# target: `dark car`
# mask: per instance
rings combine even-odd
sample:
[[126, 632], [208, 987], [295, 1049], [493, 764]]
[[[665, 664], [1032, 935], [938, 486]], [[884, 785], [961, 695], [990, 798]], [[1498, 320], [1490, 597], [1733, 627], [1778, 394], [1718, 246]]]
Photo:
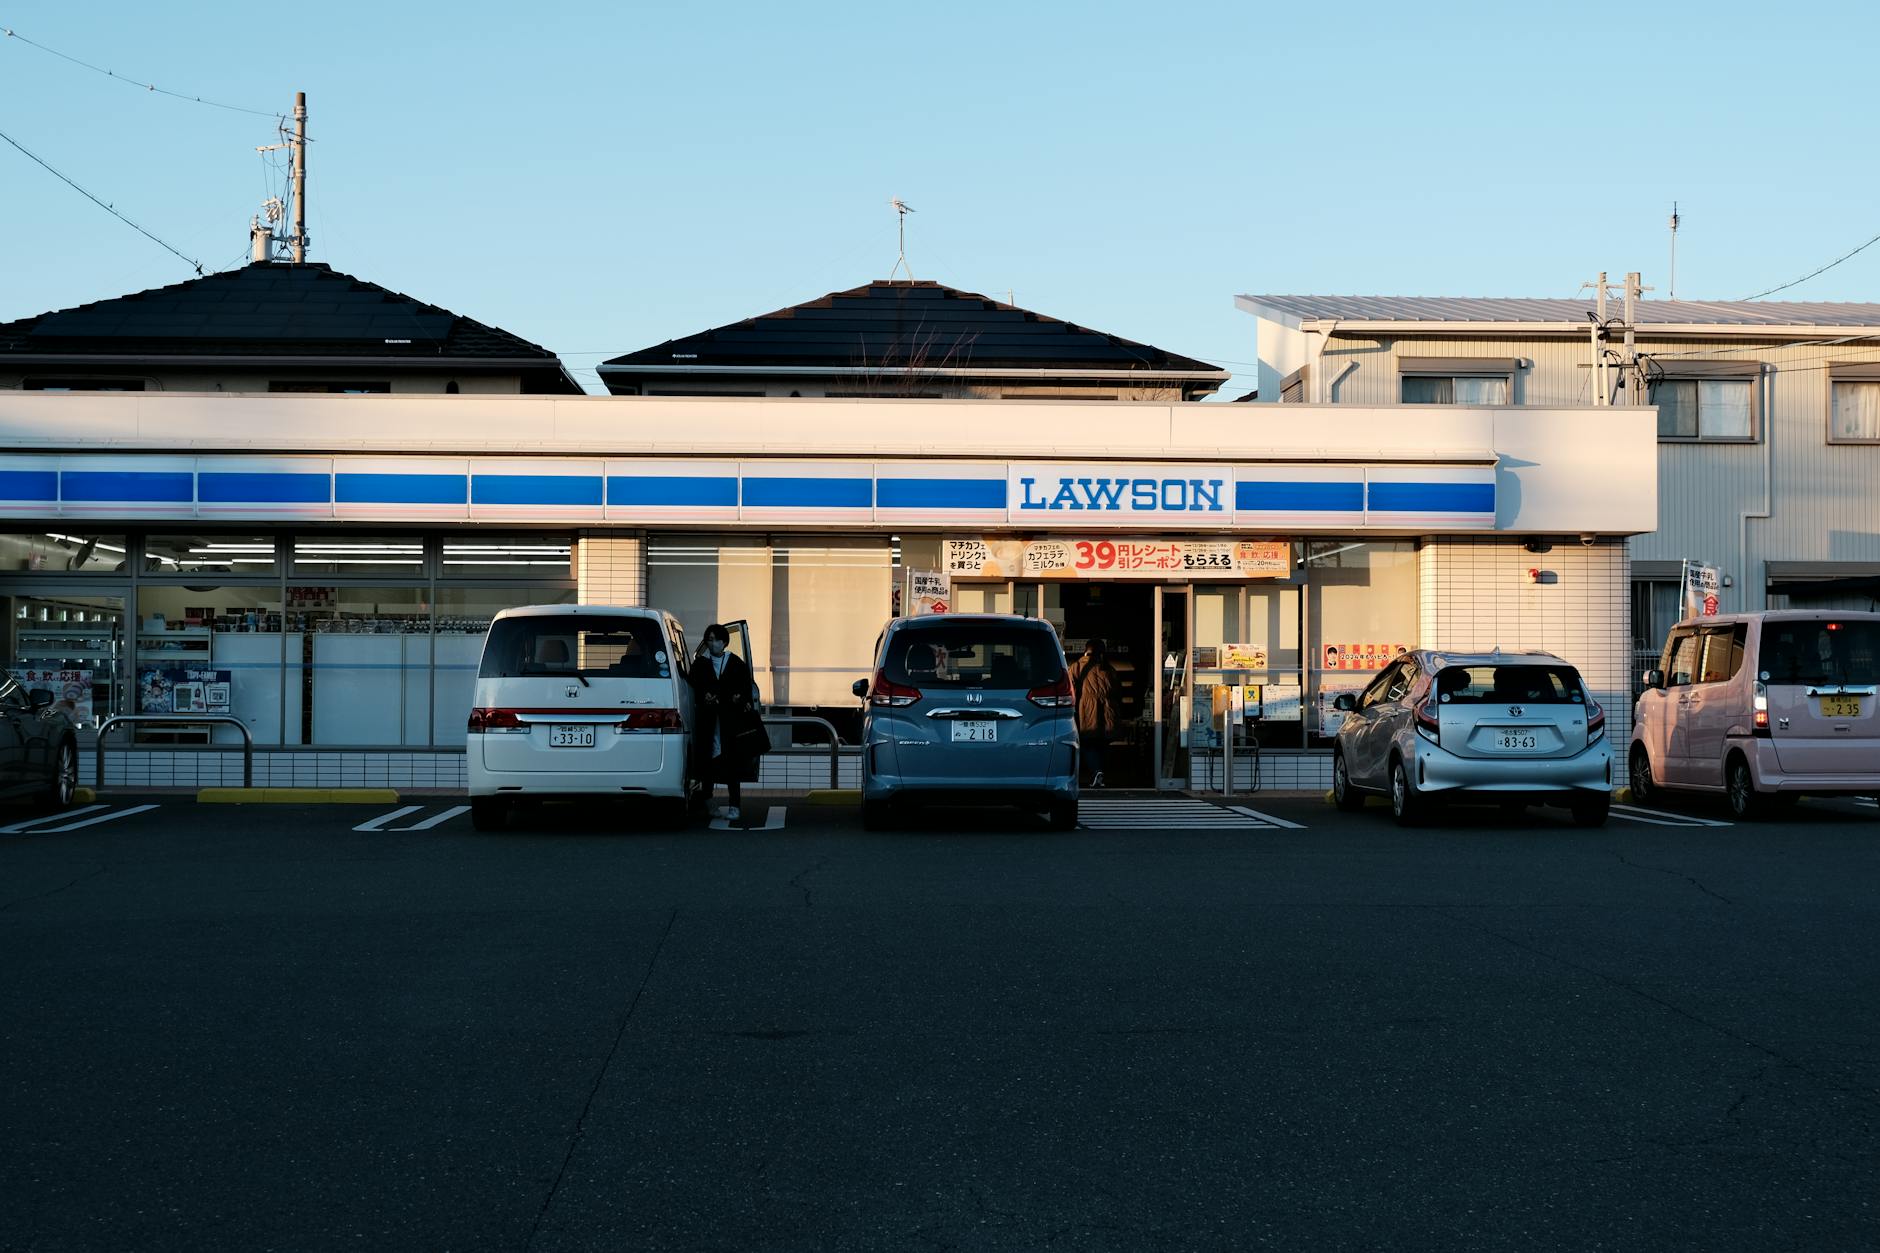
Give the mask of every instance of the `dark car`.
[[28, 690], [12, 673], [0, 669], [0, 799], [28, 799], [53, 808], [65, 808], [73, 802], [78, 780], [78, 753], [75, 723], [67, 711], [58, 705], [53, 692], [43, 689]]

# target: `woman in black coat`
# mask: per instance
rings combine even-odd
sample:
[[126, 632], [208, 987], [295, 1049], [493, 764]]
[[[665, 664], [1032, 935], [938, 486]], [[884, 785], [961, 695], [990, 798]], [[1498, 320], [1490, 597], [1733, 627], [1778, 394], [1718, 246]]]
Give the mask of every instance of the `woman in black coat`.
[[757, 691], [748, 663], [728, 650], [729, 636], [726, 627], [714, 623], [705, 630], [701, 646], [686, 675], [694, 693], [695, 713], [693, 736], [695, 776], [707, 787], [707, 801], [716, 782], [727, 786], [729, 802], [724, 818], [734, 823], [741, 820], [741, 782], [756, 780], [757, 758], [769, 748], [768, 734], [762, 723]]

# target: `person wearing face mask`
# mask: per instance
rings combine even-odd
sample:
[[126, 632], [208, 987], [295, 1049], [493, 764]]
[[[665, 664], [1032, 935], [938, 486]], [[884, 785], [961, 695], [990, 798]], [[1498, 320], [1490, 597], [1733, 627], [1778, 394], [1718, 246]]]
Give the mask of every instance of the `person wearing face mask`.
[[708, 790], [707, 800], [718, 783], [726, 785], [729, 803], [722, 815], [730, 822], [741, 822], [741, 783], [756, 780], [758, 759], [770, 746], [763, 724], [758, 692], [747, 662], [728, 650], [729, 634], [723, 625], [713, 624], [704, 631], [702, 643], [686, 675], [695, 695], [695, 723], [693, 737], [696, 776]]

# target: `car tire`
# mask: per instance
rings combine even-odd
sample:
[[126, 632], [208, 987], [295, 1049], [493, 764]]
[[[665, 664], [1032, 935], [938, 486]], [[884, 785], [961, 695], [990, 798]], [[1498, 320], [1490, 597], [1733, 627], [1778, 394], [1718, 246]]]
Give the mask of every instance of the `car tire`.
[[1646, 749], [1642, 745], [1633, 747], [1629, 760], [1628, 773], [1632, 804], [1647, 805], [1657, 800], [1658, 787], [1653, 780], [1649, 755]]
[[861, 806], [862, 825], [865, 831], [874, 832], [883, 832], [892, 829], [894, 815], [890, 812], [889, 801], [872, 801], [864, 799]]
[[1051, 829], [1057, 831], [1068, 831], [1075, 830], [1078, 824], [1078, 802], [1074, 799], [1056, 802], [1050, 806], [1047, 816]]
[[1754, 779], [1746, 760], [1740, 753], [1730, 756], [1725, 768], [1725, 795], [1731, 814], [1739, 820], [1759, 820], [1766, 814], [1768, 807], [1766, 799], [1755, 790]]
[[1400, 827], [1417, 827], [1424, 819], [1425, 803], [1411, 781], [1406, 764], [1401, 758], [1394, 758], [1391, 764], [1390, 788], [1392, 815]]
[[1350, 781], [1348, 771], [1342, 751], [1335, 750], [1332, 766], [1332, 794], [1335, 807], [1342, 812], [1354, 812], [1363, 808], [1365, 798]]
[[1574, 801], [1570, 806], [1570, 811], [1574, 825], [1584, 828], [1598, 828], [1606, 825], [1610, 810], [1611, 798], [1608, 793]]
[[43, 807], [59, 812], [70, 807], [76, 796], [78, 769], [77, 747], [73, 740], [67, 739], [61, 741], [54, 755], [52, 774], [41, 796]]
[[471, 817], [474, 830], [490, 832], [507, 830], [510, 824], [512, 809], [510, 802], [499, 796], [471, 797]]

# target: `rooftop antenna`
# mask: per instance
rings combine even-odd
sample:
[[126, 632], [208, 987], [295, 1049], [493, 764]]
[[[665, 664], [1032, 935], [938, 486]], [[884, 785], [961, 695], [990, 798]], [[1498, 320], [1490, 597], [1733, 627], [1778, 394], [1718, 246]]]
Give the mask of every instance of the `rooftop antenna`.
[[271, 198], [262, 205], [268, 224], [264, 227], [259, 217], [251, 219], [250, 235], [253, 261], [271, 260], [277, 247], [285, 247], [288, 259], [297, 263], [305, 261], [310, 238], [306, 229], [306, 92], [297, 92], [293, 113], [294, 127], [290, 134], [284, 117], [277, 127], [280, 143], [258, 146], [255, 151], [262, 153], [287, 149], [291, 155], [291, 180], [292, 232], [284, 235], [278, 231], [287, 207], [279, 198]]
[[899, 255], [895, 266], [890, 272], [889, 281], [893, 281], [895, 273], [905, 270], [909, 282], [915, 279], [905, 258], [905, 223], [906, 215], [916, 211], [898, 197], [891, 197], [889, 203], [898, 216]]
[[1669, 218], [1670, 240], [1670, 263], [1668, 283], [1668, 299], [1675, 300], [1676, 254], [1677, 233], [1680, 223], [1677, 203], [1674, 199], [1673, 209]]

